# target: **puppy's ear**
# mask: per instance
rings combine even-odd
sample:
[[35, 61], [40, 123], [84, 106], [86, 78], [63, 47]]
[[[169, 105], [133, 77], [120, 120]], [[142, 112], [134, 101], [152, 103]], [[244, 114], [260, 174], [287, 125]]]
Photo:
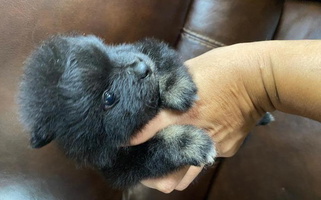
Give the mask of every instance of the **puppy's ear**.
[[58, 85], [61, 77], [64, 71], [64, 67], [68, 53], [68, 45], [66, 40], [63, 36], [57, 35], [43, 42], [27, 59], [24, 64], [24, 73], [22, 77], [18, 99], [20, 116], [22, 124], [25, 125], [26, 129], [30, 134], [30, 145], [34, 148], [40, 148], [51, 142], [56, 136], [58, 120], [55, 116], [58, 116], [60, 112], [59, 105], [60, 90]]
[[46, 132], [40, 128], [32, 132], [31, 135], [30, 143], [33, 149], [34, 148], [40, 148], [48, 144], [54, 139], [54, 135]]

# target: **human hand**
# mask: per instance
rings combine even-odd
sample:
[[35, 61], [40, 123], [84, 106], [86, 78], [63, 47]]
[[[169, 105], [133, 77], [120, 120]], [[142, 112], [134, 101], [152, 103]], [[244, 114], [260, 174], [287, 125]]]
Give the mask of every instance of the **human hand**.
[[[185, 62], [198, 88], [198, 93], [199, 99], [191, 109], [185, 113], [181, 113], [176, 111], [166, 110], [161, 111], [148, 125], [131, 140], [131, 145], [139, 144], [144, 142], [155, 135], [156, 132], [169, 125], [174, 124], [191, 124], [206, 130], [213, 139], [219, 157], [229, 157], [235, 154], [243, 142], [248, 133], [255, 125], [267, 110], [274, 110], [267, 101], [258, 94], [260, 90], [264, 90], [264, 85], [257, 84], [253, 85], [258, 82], [254, 77], [260, 78], [260, 71], [250, 70], [258, 67], [251, 67], [255, 65], [267, 64], [262, 56], [257, 56], [255, 49], [245, 48], [249, 50], [244, 52], [238, 45], [217, 49]], [[141, 182], [148, 187], [156, 189], [166, 193], [176, 190], [183, 190], [190, 184], [201, 171], [202, 167], [188, 166], [183, 169], [167, 176], [163, 178], [146, 180]], [[245, 76], [251, 74], [250, 78]]]

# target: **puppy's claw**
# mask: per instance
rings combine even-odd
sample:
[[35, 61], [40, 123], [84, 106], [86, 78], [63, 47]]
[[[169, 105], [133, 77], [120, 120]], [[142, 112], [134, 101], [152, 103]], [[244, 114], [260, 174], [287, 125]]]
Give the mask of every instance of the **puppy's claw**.
[[206, 161], [205, 165], [208, 166], [212, 165], [213, 163], [214, 165], [215, 159], [216, 155], [217, 157], [217, 152], [214, 147], [213, 145], [209, 153], [207, 154]]

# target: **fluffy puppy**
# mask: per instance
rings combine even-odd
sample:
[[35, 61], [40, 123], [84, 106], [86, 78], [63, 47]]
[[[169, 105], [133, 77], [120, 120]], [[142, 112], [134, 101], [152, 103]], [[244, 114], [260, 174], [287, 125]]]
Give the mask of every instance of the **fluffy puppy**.
[[82, 164], [92, 166], [100, 170], [111, 185], [118, 188], [124, 188], [136, 185], [141, 179], [160, 177], [187, 165], [205, 165], [213, 163], [216, 153], [212, 140], [204, 131], [193, 126], [185, 125], [173, 125], [160, 131], [156, 136], [141, 145], [124, 147], [131, 137], [159, 112], [163, 108], [185, 111], [191, 107], [196, 97], [196, 87], [176, 52], [164, 43], [152, 39], [148, 39], [132, 44], [127, 44], [115, 46], [107, 46], [98, 38], [92, 35], [86, 36], [79, 35], [71, 36], [58, 35], [44, 42], [26, 61], [24, 74], [20, 88], [19, 99], [21, 118], [23, 123], [31, 133], [31, 147], [39, 148], [54, 140], [61, 146], [67, 156]]
[[[46, 41], [32, 53], [26, 62], [19, 95], [19, 103], [22, 122], [31, 133], [31, 147], [40, 148], [54, 140], [61, 146], [67, 156], [75, 160], [80, 164], [92, 166], [100, 171], [112, 186], [119, 188], [125, 188], [133, 186], [143, 179], [160, 177], [188, 165], [207, 165], [213, 162], [216, 155], [215, 147], [210, 137], [201, 129], [188, 125], [172, 125], [162, 130], [150, 140], [142, 144], [135, 146], [125, 147], [132, 136], [146, 124], [163, 108], [186, 111], [191, 107], [196, 97], [197, 89], [190, 76], [176, 52], [164, 43], [152, 39], [148, 39], [132, 44], [126, 44], [115, 46], [105, 45], [102, 40], [92, 35], [86, 36], [79, 35], [71, 36], [58, 35]], [[271, 120], [271, 115], [267, 115], [260, 123], [265, 124]]]

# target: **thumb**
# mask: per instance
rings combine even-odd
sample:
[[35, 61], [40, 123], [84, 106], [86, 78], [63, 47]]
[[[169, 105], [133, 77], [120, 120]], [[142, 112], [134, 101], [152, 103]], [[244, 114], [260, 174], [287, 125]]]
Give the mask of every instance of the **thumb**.
[[140, 130], [133, 136], [132, 137], [129, 143], [129, 145], [137, 145], [145, 142], [154, 136], [157, 132], [170, 125], [175, 123], [177, 114], [175, 114], [172, 112], [168, 110], [162, 110], [162, 111]]

